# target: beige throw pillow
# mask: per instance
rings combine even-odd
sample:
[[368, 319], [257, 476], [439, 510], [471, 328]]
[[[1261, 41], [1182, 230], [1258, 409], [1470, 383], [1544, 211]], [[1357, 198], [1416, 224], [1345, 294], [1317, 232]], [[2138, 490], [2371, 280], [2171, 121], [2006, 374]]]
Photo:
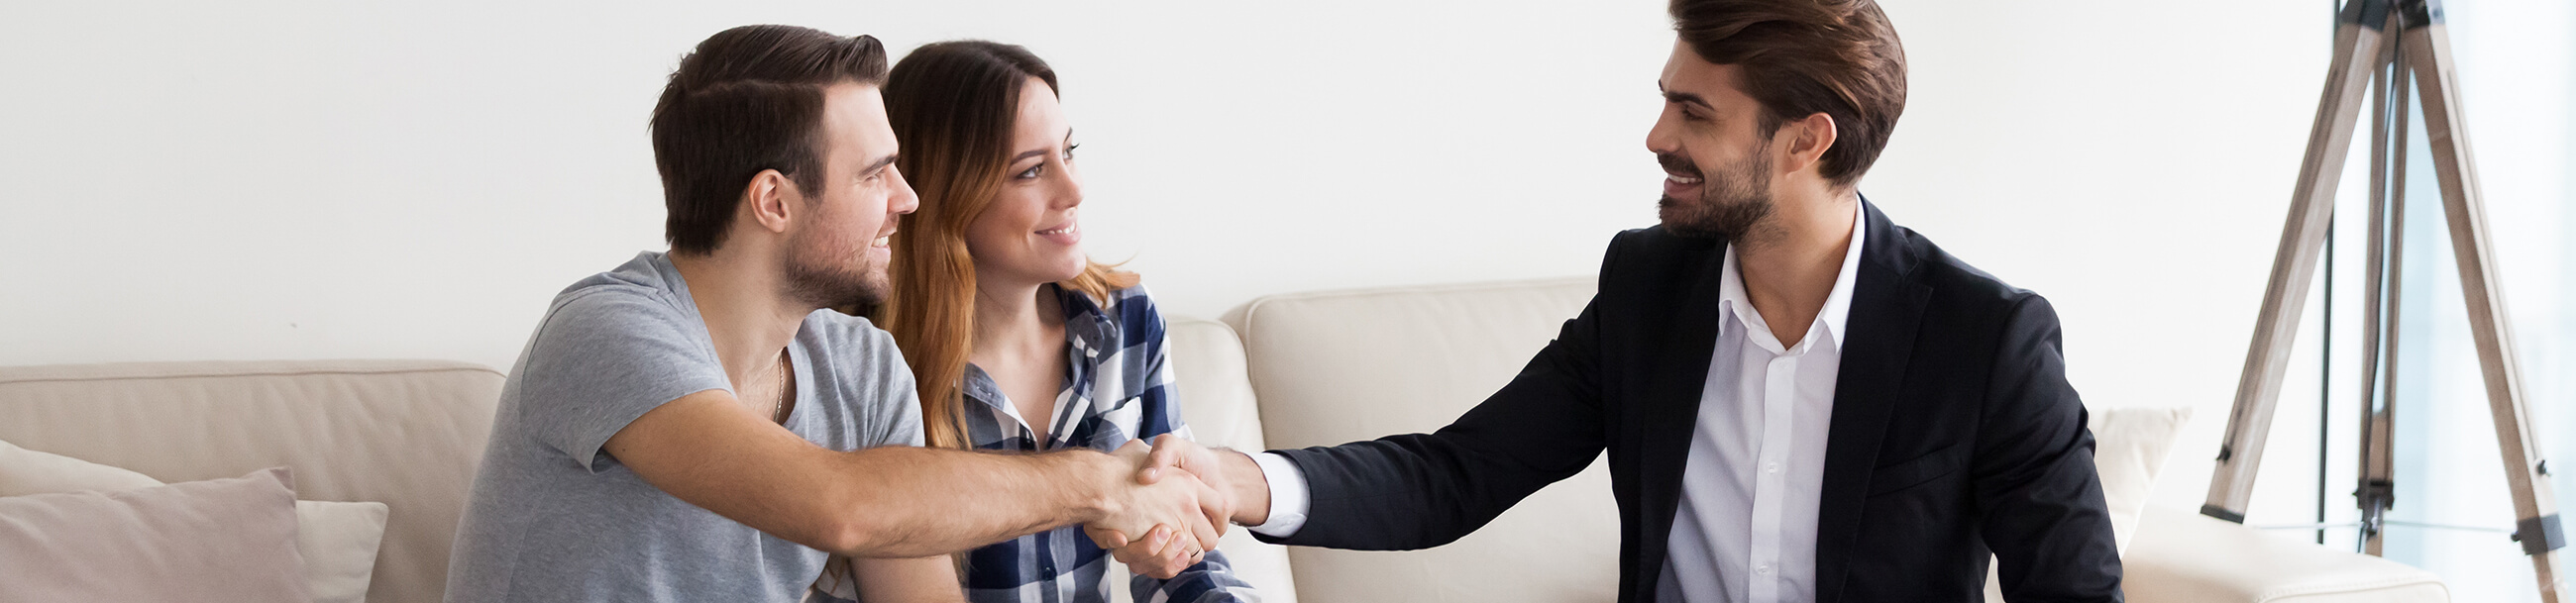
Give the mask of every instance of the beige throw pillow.
[[244, 477], [193, 482], [108, 493], [89, 491], [0, 497], [0, 585], [0, 603], [78, 601], [171, 601], [265, 603], [310, 601], [295, 544], [297, 528], [288, 473], [283, 467], [257, 471]]
[[[317, 603], [363, 603], [372, 580], [372, 572], [388, 517], [388, 506], [378, 502], [344, 502], [296, 501], [294, 512], [298, 526], [295, 544], [303, 561], [301, 570], [313, 601]], [[84, 491], [114, 492], [161, 486], [162, 482], [138, 472], [61, 455], [25, 449], [0, 440], [0, 497]]]
[[161, 481], [131, 470], [94, 463], [66, 456], [25, 449], [5, 441], [0, 441], [0, 496], [87, 491], [112, 492], [165, 485]]

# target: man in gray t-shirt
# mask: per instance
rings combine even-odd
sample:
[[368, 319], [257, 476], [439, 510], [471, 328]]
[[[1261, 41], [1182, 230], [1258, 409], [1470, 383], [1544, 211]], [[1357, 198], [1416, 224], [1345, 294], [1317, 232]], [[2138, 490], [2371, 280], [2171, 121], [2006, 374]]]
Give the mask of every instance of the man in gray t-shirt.
[[[659, 404], [694, 392], [732, 389], [687, 284], [663, 253], [645, 252], [612, 272], [585, 278], [557, 296], [504, 387], [490, 443], [456, 544], [448, 597], [460, 601], [793, 601], [821, 572], [826, 553], [775, 537], [667, 495], [600, 451], [611, 435]], [[921, 445], [922, 433], [912, 380], [890, 337], [863, 319], [818, 309], [805, 317], [787, 350], [796, 396], [782, 425], [797, 436], [829, 450], [846, 451], [883, 445]]]
[[1102, 545], [1152, 549], [1155, 566], [1185, 565], [1215, 545], [1234, 494], [1182, 474], [1140, 484], [1144, 448], [1009, 456], [924, 448], [915, 387], [889, 334], [823, 307], [884, 304], [892, 234], [918, 201], [893, 164], [897, 146], [877, 88], [888, 72], [877, 41], [785, 26], [746, 26], [718, 33], [682, 60], [652, 115], [652, 139], [665, 190], [667, 254], [648, 252], [612, 271], [584, 279], [558, 294], [513, 367], [452, 553], [446, 597], [451, 602], [663, 601], [794, 602], [842, 555], [833, 575], [866, 601], [964, 601], [949, 553], [1071, 524], [1096, 528]]

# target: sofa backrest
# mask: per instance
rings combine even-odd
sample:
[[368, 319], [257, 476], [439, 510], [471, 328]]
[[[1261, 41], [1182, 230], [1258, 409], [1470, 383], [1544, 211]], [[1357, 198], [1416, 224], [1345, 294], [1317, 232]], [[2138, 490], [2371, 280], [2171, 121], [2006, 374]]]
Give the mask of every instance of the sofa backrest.
[[[1432, 431], [1447, 424], [1505, 384], [1592, 296], [1592, 279], [1577, 278], [1291, 294], [1256, 299], [1227, 317], [1245, 342], [1250, 383], [1257, 395], [1267, 444], [1273, 448], [1330, 445], [1400, 433]], [[1290, 547], [1299, 594], [1314, 601], [1590, 601], [1614, 599], [1617, 576], [1617, 514], [1604, 461], [1527, 498], [1479, 531], [1445, 547], [1409, 552], [1348, 551]]]
[[493, 369], [457, 361], [344, 360], [299, 362], [198, 362], [0, 367], [0, 439], [23, 447], [130, 469], [166, 482], [235, 477], [267, 466], [291, 467], [299, 499], [384, 502], [390, 509], [368, 596], [373, 603], [436, 603], [442, 599], [449, 553], [468, 488], [485, 447], [504, 376]]

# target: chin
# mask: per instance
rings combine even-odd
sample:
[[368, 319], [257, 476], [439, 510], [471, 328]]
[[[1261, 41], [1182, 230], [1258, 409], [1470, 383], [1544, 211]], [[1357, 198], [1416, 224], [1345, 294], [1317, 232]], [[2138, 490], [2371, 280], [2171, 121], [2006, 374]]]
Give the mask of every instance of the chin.
[[1089, 266], [1088, 257], [1075, 252], [1067, 257], [1053, 259], [1049, 264], [1051, 274], [1057, 277], [1052, 280], [1059, 282], [1070, 280], [1081, 275]]

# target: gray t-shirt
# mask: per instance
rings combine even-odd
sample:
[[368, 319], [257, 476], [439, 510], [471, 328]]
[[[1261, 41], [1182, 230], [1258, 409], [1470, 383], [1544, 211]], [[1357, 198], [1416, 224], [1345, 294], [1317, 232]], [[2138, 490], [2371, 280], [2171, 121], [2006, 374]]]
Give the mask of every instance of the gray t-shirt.
[[[610, 437], [647, 411], [689, 393], [731, 388], [687, 286], [663, 253], [646, 252], [613, 271], [584, 279], [559, 294], [514, 366], [502, 392], [492, 433], [453, 547], [446, 601], [794, 602], [820, 574], [827, 554], [769, 535], [676, 498], [644, 481], [601, 448]], [[862, 319], [820, 309], [806, 317], [789, 348], [798, 396], [784, 427], [819, 446], [843, 451], [883, 445], [919, 445], [923, 439], [913, 380], [890, 336]]]

